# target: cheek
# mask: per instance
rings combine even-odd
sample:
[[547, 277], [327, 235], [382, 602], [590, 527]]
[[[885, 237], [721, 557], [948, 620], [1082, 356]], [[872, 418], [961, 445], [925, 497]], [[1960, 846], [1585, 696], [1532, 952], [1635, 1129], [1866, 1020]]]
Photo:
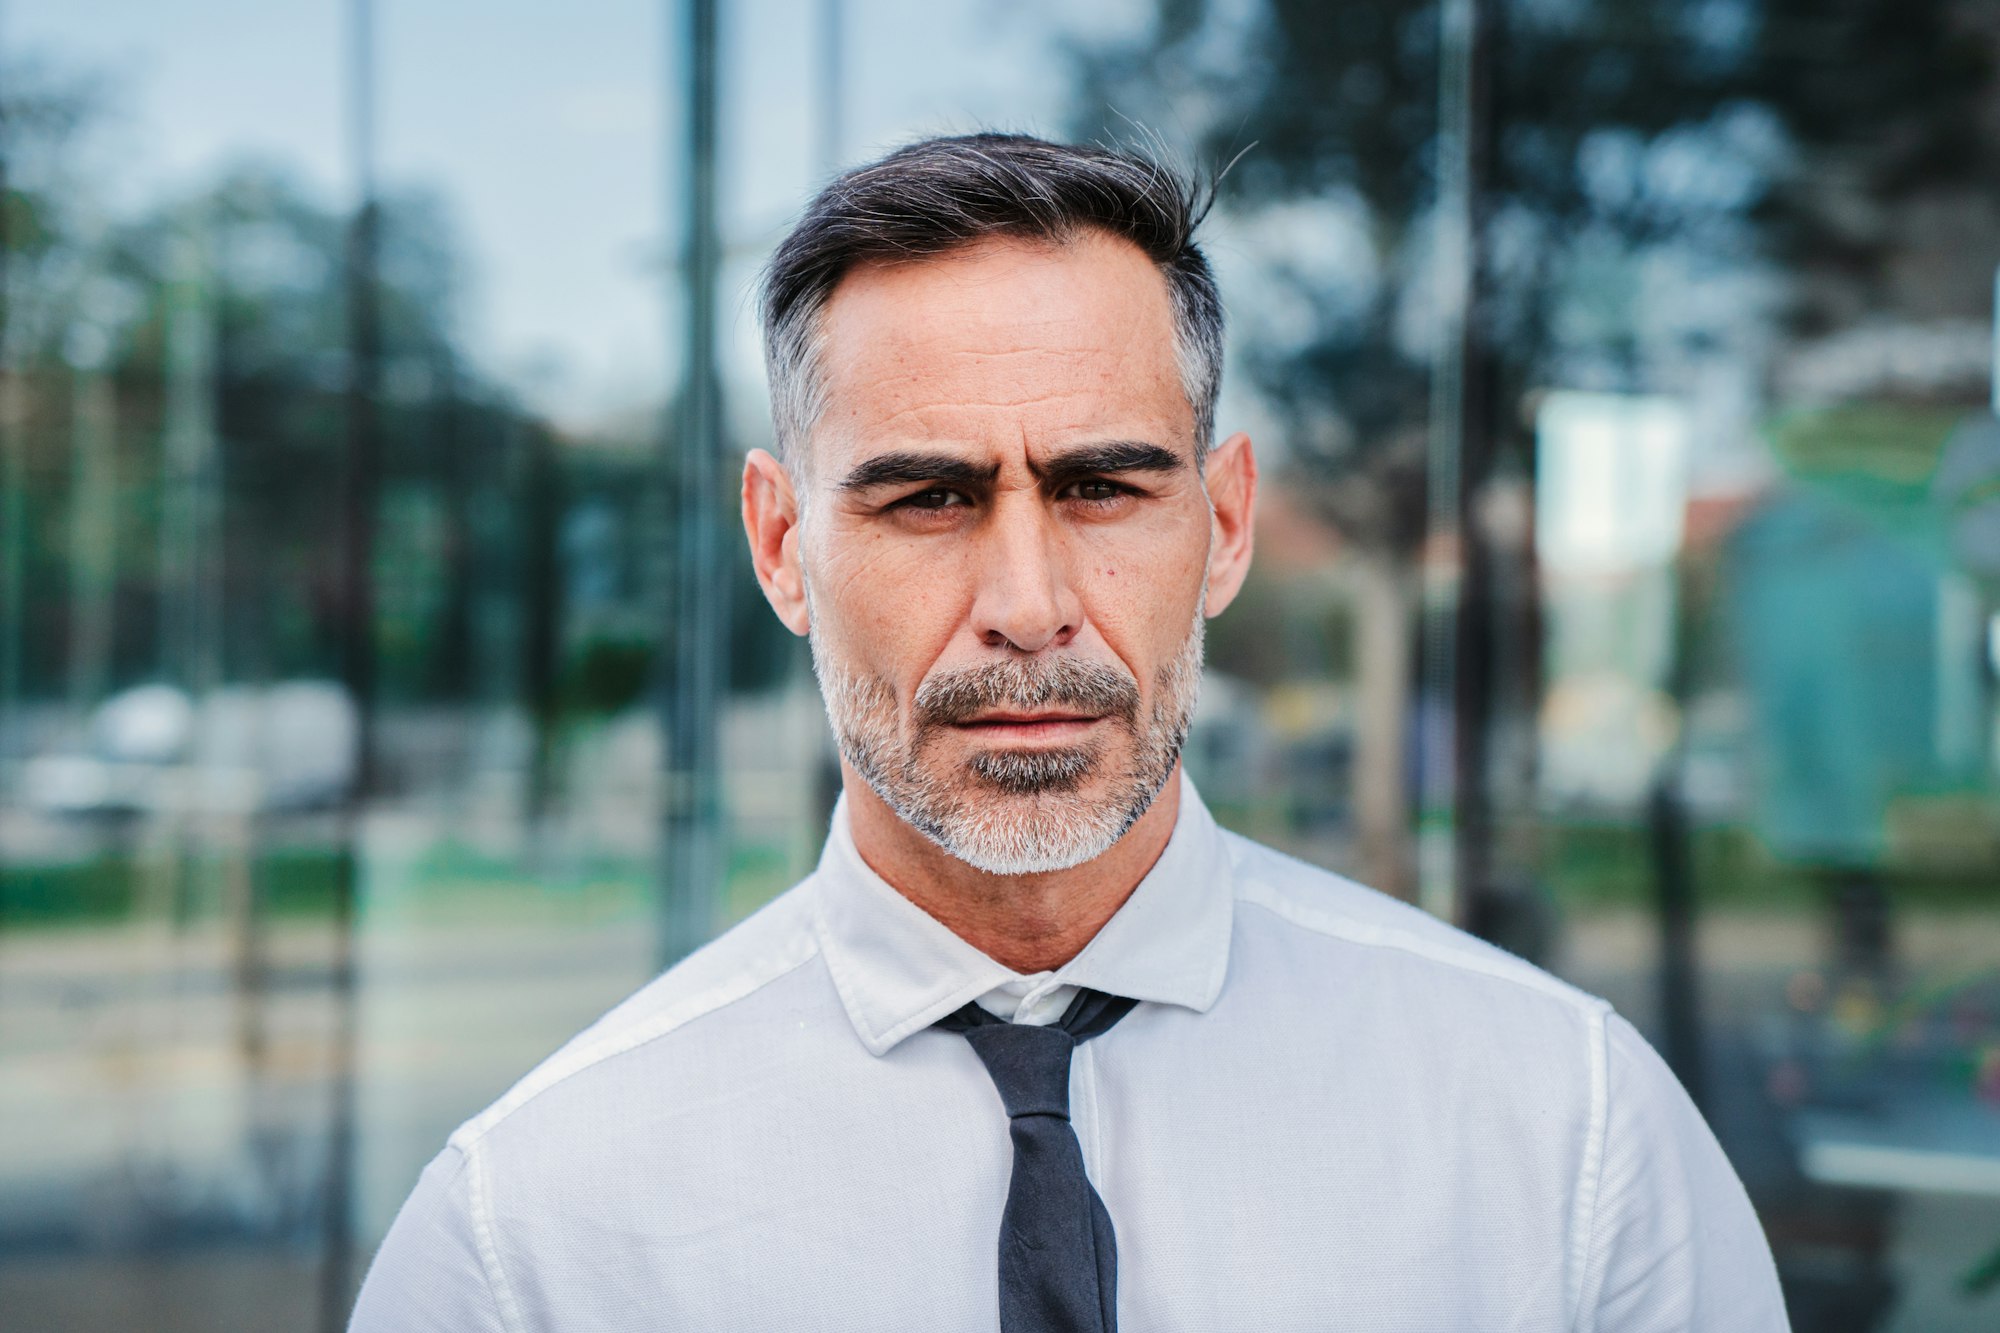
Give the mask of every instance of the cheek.
[[1186, 521], [1142, 531], [1092, 533], [1082, 537], [1077, 548], [1079, 578], [1088, 617], [1114, 651], [1143, 680], [1182, 645], [1202, 597], [1208, 533], [1205, 516], [1199, 526]]
[[934, 558], [918, 559], [895, 542], [863, 538], [826, 555], [813, 571], [814, 613], [819, 631], [846, 659], [875, 677], [893, 682], [900, 697], [907, 698], [932, 662], [943, 652], [966, 611], [956, 578]]
[[1130, 575], [1167, 581], [1199, 578], [1206, 561], [1212, 526], [1207, 505], [1200, 493], [1181, 495], [1127, 521], [1080, 523], [1070, 529], [1074, 551], [1089, 556], [1097, 571], [1115, 570], [1120, 581]]

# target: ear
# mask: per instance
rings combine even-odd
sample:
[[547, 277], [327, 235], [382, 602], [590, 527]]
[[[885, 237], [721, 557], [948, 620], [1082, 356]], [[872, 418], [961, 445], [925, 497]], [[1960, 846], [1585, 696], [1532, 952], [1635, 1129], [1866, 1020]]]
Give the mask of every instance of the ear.
[[1236, 433], [1210, 454], [1204, 471], [1212, 512], [1211, 550], [1205, 612], [1211, 618], [1221, 614], [1235, 598], [1247, 575], [1252, 559], [1257, 471], [1251, 442], [1247, 434]]
[[798, 546], [800, 535], [797, 500], [789, 472], [767, 450], [755, 449], [746, 457], [742, 489], [742, 516], [756, 578], [778, 618], [796, 635], [806, 635], [810, 623]]

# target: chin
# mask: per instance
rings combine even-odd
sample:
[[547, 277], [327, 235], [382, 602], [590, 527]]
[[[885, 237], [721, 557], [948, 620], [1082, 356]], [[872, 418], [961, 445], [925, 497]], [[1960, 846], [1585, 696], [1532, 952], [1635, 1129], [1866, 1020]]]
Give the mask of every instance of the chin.
[[1053, 749], [994, 750], [977, 753], [967, 762], [968, 786], [1002, 796], [1026, 797], [1070, 795], [1088, 788], [1101, 765], [1098, 747], [1068, 747]]
[[988, 874], [1011, 876], [1055, 873], [1088, 863], [1107, 852], [1129, 826], [1130, 820], [1113, 826], [1095, 820], [1084, 828], [1071, 821], [1048, 820], [1045, 809], [1024, 811], [1006, 808], [1026, 803], [1034, 798], [999, 798], [961, 820], [922, 830], [941, 848], [958, 859]]
[[976, 868], [995, 875], [1045, 874], [1074, 868], [1105, 854], [1147, 812], [1164, 783], [1140, 782], [1128, 768], [1116, 779], [1107, 779], [1088, 761], [1079, 768], [1059, 751], [1011, 751], [977, 756], [951, 799], [914, 809], [898, 808], [898, 813], [946, 852]]

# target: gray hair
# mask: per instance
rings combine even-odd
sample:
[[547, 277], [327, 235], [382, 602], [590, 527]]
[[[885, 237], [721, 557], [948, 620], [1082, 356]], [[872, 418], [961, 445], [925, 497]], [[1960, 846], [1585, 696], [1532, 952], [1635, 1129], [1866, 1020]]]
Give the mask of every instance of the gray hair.
[[777, 249], [762, 280], [761, 318], [778, 453], [796, 475], [807, 458], [809, 437], [824, 408], [822, 313], [840, 279], [857, 263], [937, 257], [993, 237], [1018, 237], [1066, 244], [1087, 230], [1104, 233], [1135, 244], [1159, 268], [1167, 284], [1174, 322], [1176, 366], [1194, 418], [1194, 454], [1199, 465], [1212, 443], [1223, 356], [1223, 310], [1211, 269], [1192, 236], [1213, 202], [1213, 187], [1161, 161], [1099, 147], [1066, 146], [1019, 134], [981, 133], [921, 140], [838, 177], [819, 194]]

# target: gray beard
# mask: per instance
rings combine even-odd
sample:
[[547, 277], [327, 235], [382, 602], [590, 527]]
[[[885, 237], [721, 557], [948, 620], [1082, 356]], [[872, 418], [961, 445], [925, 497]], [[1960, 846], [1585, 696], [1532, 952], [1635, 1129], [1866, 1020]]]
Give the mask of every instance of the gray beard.
[[[1018, 875], [1067, 869], [1103, 855], [1148, 809], [1173, 772], [1186, 739], [1198, 695], [1205, 623], [1198, 606], [1187, 638], [1156, 676], [1154, 706], [1142, 724], [1137, 681], [1117, 668], [1068, 656], [1017, 657], [926, 678], [916, 694], [912, 738], [899, 736], [894, 691], [884, 681], [853, 671], [830, 651], [816, 630], [810, 635], [813, 663], [839, 749], [848, 763], [897, 815], [951, 855], [991, 874]], [[984, 751], [950, 772], [929, 752], [945, 728], [993, 707], [1039, 708], [1052, 705], [1106, 717], [1129, 737], [1128, 757], [1113, 761], [1102, 738], [1058, 749]], [[1086, 795], [1086, 788], [1116, 762], [1103, 795]]]

